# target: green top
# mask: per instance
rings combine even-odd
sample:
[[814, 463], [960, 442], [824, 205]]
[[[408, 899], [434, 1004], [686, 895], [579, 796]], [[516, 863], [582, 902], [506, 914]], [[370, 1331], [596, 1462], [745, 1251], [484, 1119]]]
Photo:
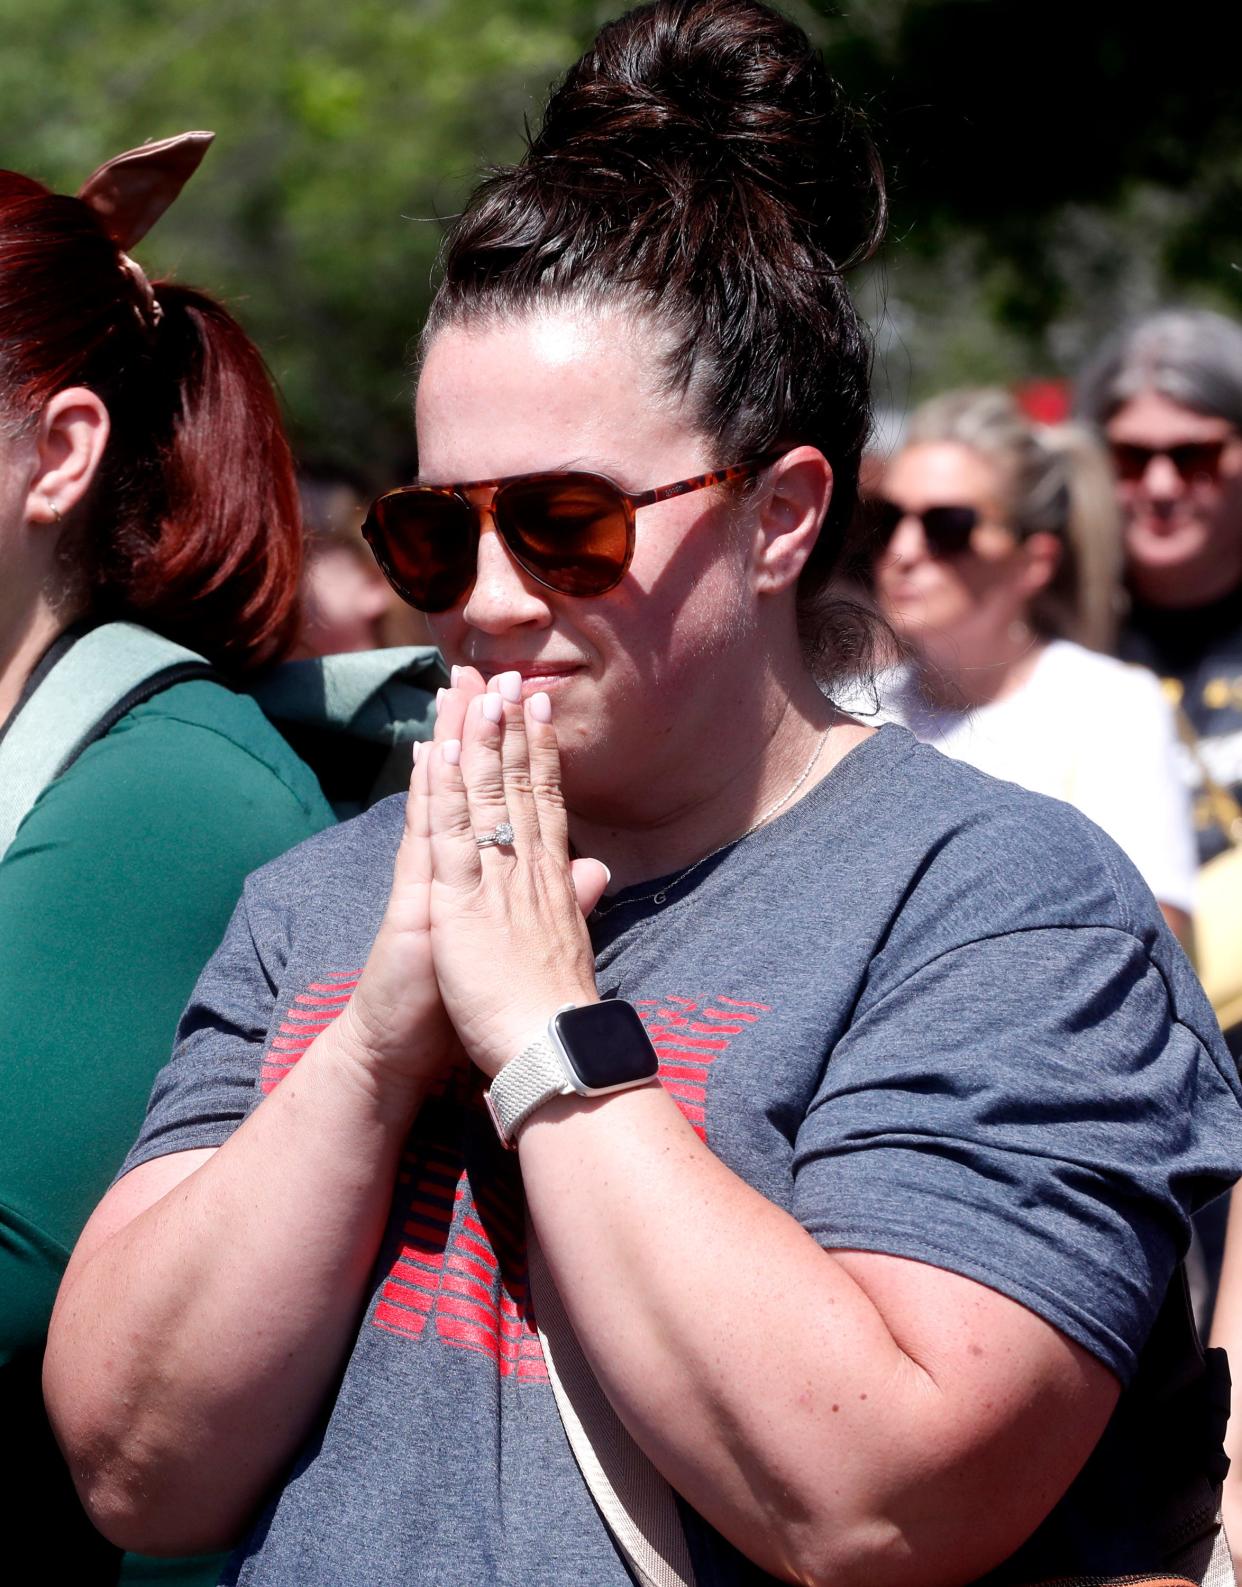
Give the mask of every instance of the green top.
[[58, 1284], [75, 1240], [137, 1133], [153, 1079], [169, 1054], [176, 1026], [200, 970], [217, 945], [248, 872], [333, 822], [314, 778], [250, 699], [209, 681], [176, 685], [134, 709], [42, 793], [0, 863], [0, 1169], [0, 1424], [30, 1492], [30, 1510], [11, 1492], [12, 1515], [40, 1513], [40, 1546], [48, 1576], [57, 1576], [59, 1546], [82, 1547], [67, 1578], [83, 1584], [113, 1579], [116, 1555], [94, 1557], [94, 1534], [78, 1537], [76, 1514], [46, 1528], [48, 1488], [59, 1483], [37, 1386], [46, 1327]]

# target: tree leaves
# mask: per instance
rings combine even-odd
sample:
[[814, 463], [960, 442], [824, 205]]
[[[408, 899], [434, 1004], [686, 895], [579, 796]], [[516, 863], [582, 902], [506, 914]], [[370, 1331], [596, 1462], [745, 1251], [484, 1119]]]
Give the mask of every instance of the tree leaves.
[[[519, 156], [524, 118], [536, 119], [545, 93], [613, 8], [587, 0], [342, 0], [39, 0], [0, 0], [0, 160], [71, 192], [105, 157], [146, 139], [201, 125], [219, 134], [202, 170], [138, 252], [151, 273], [170, 271], [225, 298], [259, 342], [283, 388], [302, 455], [389, 483], [411, 468], [408, 355], [428, 303], [443, 220], [459, 207], [482, 165]], [[1242, 296], [1242, 100], [1235, 90], [1241, 12], [1192, 0], [1155, 22], [1112, 0], [852, 0], [849, 9], [792, 0], [785, 8], [813, 30], [852, 97], [871, 113], [893, 181], [893, 229], [880, 275], [863, 294], [873, 315], [888, 304], [889, 372], [898, 398], [950, 381], [1071, 368], [1112, 320], [1177, 292], [1228, 308]]]

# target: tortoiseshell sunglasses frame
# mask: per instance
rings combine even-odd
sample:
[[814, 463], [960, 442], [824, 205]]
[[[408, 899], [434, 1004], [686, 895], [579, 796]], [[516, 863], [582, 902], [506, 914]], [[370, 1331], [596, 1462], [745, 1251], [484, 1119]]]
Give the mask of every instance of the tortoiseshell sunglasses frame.
[[[587, 471], [548, 471], [444, 485], [420, 484], [395, 488], [375, 499], [367, 515], [362, 531], [385, 576], [399, 595], [416, 609], [435, 612], [448, 609], [473, 588], [474, 576], [465, 581], [453, 601], [428, 607], [415, 599], [387, 553], [382, 519], [385, 505], [400, 499], [433, 496], [459, 501], [476, 526], [484, 515], [490, 515], [500, 538], [521, 570], [540, 586], [583, 599], [606, 594], [622, 580], [632, 560], [635, 538], [635, 516], [639, 509], [692, 492], [749, 478], [784, 455], [787, 447], [748, 460], [634, 494], [627, 493], [609, 476]], [[530, 551], [523, 544], [519, 532], [503, 517], [503, 495], [508, 487], [552, 484], [577, 481], [589, 482], [593, 487], [605, 486], [624, 515], [625, 553], [608, 583], [585, 592], [563, 589], [528, 562]], [[470, 501], [470, 493], [491, 492], [486, 503]], [[477, 563], [477, 542], [473, 554]]]

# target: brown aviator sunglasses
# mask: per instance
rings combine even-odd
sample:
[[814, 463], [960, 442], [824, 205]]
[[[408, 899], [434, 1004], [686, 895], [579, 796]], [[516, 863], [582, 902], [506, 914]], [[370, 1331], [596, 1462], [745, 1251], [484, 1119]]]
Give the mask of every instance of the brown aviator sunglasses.
[[[372, 504], [362, 530], [383, 573], [397, 593], [414, 608], [432, 613], [448, 610], [465, 597], [475, 582], [481, 518], [488, 513], [513, 560], [537, 583], [563, 594], [587, 598], [607, 593], [621, 581], [634, 555], [635, 514], [640, 508], [695, 491], [748, 478], [784, 454], [783, 449], [744, 462], [631, 495], [606, 476], [587, 472], [545, 472], [452, 485], [415, 485], [390, 490]], [[493, 492], [485, 505], [470, 500], [472, 492]]]

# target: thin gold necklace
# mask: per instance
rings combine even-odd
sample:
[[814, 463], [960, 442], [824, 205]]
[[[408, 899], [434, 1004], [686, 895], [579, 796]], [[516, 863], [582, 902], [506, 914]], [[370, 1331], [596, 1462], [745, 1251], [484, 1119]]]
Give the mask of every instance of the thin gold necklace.
[[793, 784], [779, 799], [763, 811], [753, 824], [737, 837], [728, 840], [697, 860], [657, 891], [634, 898], [621, 899], [605, 908], [597, 904], [593, 913], [602, 917], [611, 914], [614, 910], [646, 902], [662, 905], [667, 901], [668, 894], [697, 869], [726, 849], [744, 841], [780, 811], [795, 795], [813, 772], [835, 724], [831, 724], [818, 738], [811, 757]]

